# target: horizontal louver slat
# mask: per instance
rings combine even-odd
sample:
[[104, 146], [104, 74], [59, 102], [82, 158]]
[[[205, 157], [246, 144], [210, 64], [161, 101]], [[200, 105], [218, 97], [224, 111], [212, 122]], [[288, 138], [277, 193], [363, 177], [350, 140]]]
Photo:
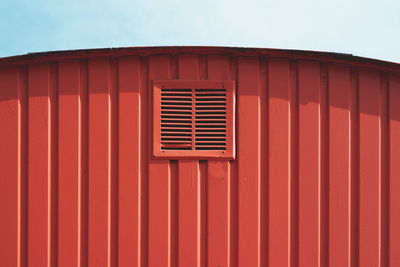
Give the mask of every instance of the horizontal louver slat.
[[160, 139], [161, 149], [166, 150], [192, 150], [192, 146], [193, 142], [192, 137], [193, 126], [192, 123], [193, 119], [192, 110], [193, 96], [192, 89], [161, 89], [161, 115], [160, 119], [161, 129], [161, 137]]
[[[195, 150], [226, 150], [226, 125], [227, 121], [225, 116], [227, 103], [226, 96], [226, 89], [196, 89], [195, 98], [195, 109], [196, 113], [194, 118], [195, 122]], [[206, 131], [208, 132], [200, 131], [201, 130], [224, 130], [220, 132], [218, 137], [215, 136], [215, 132]]]
[[[169, 88], [167, 89], [161, 89], [161, 116], [160, 120], [161, 126], [161, 145], [162, 149], [186, 150], [189, 148], [192, 150], [226, 150], [226, 107], [227, 103], [226, 96], [226, 89], [177, 89]], [[183, 129], [189, 130], [186, 133], [182, 134]], [[182, 114], [181, 110], [189, 111]], [[217, 129], [218, 135], [214, 134]]]
[[222, 80], [158, 80], [153, 82], [154, 95], [153, 140], [153, 153], [155, 157], [172, 158], [183, 158], [187, 157], [196, 158], [226, 158], [233, 159], [235, 151], [234, 142], [235, 138], [234, 127], [234, 116], [235, 102], [234, 81]]

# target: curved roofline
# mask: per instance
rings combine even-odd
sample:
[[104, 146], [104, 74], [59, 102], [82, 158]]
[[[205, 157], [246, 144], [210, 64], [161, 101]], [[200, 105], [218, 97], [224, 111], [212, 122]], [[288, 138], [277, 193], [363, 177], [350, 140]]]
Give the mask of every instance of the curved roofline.
[[79, 59], [101, 57], [138, 56], [182, 54], [188, 54], [193, 53], [209, 55], [210, 54], [222, 54], [232, 56], [262, 56], [278, 58], [286, 58], [298, 60], [316, 60], [328, 63], [337, 63], [348, 64], [360, 67], [369, 67], [392, 71], [400, 72], [400, 63], [397, 63], [374, 59], [356, 56], [349, 54], [301, 50], [261, 48], [233, 47], [205, 46], [168, 46], [150, 47], [131, 47], [109, 48], [84, 49], [76, 50], [65, 50], [44, 52], [30, 53], [24, 55], [20, 55], [0, 58], [0, 67], [16, 65], [32, 64], [49, 61], [54, 61], [66, 59]]

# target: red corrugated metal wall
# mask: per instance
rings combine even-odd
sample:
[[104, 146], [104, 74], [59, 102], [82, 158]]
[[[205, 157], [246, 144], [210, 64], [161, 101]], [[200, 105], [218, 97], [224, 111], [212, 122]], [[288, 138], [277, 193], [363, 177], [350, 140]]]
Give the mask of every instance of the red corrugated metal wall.
[[[162, 55], [131, 56], [127, 55], [51, 60], [0, 68], [0, 83], [0, 265], [6, 267], [33, 267], [56, 266], [60, 267], [197, 266], [230, 266], [309, 267], [326, 266], [399, 267], [400, 261], [400, 71], [386, 69], [379, 65], [361, 66], [351, 62], [334, 63], [317, 59], [301, 60], [301, 55], [287, 57], [226, 55], [210, 48], [207, 53], [189, 52], [168, 54], [167, 48]], [[204, 160], [161, 160], [151, 158], [151, 84], [152, 79], [214, 79], [235, 80], [237, 89], [236, 159], [232, 161]]]

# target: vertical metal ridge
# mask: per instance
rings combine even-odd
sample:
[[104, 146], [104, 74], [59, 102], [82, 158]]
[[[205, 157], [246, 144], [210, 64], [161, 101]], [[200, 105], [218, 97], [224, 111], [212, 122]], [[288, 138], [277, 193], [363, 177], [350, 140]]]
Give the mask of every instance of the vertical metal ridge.
[[[201, 200], [201, 173], [199, 160], [193, 159], [183, 159], [178, 161], [177, 194], [179, 199], [177, 205], [177, 237], [177, 265], [182, 266], [193, 266], [200, 267], [201, 261], [201, 240], [202, 236], [201, 227]], [[198, 55], [189, 54], [187, 55], [179, 55], [172, 59], [173, 67], [173, 79], [199, 79], [200, 74], [199, 72], [200, 64]], [[194, 88], [191, 88], [192, 106], [192, 149], [195, 149], [194, 144]]]
[[238, 206], [238, 197], [237, 174], [237, 170], [236, 166], [235, 161], [230, 161], [229, 166], [230, 164], [230, 172], [231, 176], [230, 177], [231, 181], [229, 189], [230, 191], [229, 205], [230, 215], [229, 221], [230, 228], [229, 235], [230, 233], [229, 256], [230, 267], [238, 267], [238, 224], [237, 226], [238, 212], [237, 208]]
[[81, 190], [81, 111], [81, 72], [79, 60], [66, 60], [59, 62], [57, 67], [58, 77], [57, 87], [58, 101], [57, 105], [58, 109], [58, 113], [57, 117], [58, 121], [57, 134], [57, 168], [57, 203], [58, 210], [57, 227], [57, 237], [58, 243], [57, 248], [57, 263], [59, 267], [80, 266], [81, 234], [81, 198], [80, 194]]
[[265, 243], [263, 249], [265, 256], [264, 262], [261, 266], [269, 266], [269, 246], [270, 210], [270, 195], [269, 191], [270, 177], [270, 165], [268, 157], [269, 157], [270, 145], [270, 139], [268, 138], [270, 131], [270, 124], [269, 120], [270, 116], [270, 107], [269, 103], [270, 98], [269, 71], [269, 58], [265, 58], [263, 67], [265, 76], [263, 80], [265, 84], [263, 90], [265, 94], [263, 97], [265, 102], [262, 104], [264, 117], [262, 117], [262, 122], [261, 143], [264, 150], [261, 151], [261, 165], [264, 166], [263, 161], [266, 165], [261, 174], [261, 177], [265, 177], [263, 186], [265, 194], [264, 198], [260, 201], [265, 202], [264, 233]]
[[388, 160], [389, 173], [388, 174], [388, 183], [389, 213], [389, 246], [388, 250], [389, 262], [389, 267], [395, 267], [400, 266], [400, 259], [399, 255], [400, 245], [400, 228], [398, 227], [400, 224], [400, 167], [399, 163], [400, 153], [400, 138], [399, 140], [400, 133], [400, 73], [392, 73], [387, 76], [389, 76], [388, 97], [389, 113], [388, 138], [389, 136], [388, 145], [389, 149]]
[[29, 149], [28, 164], [29, 185], [28, 190], [28, 212], [29, 220], [28, 231], [34, 231], [34, 234], [28, 234], [28, 264], [34, 265], [37, 264], [45, 266], [50, 265], [51, 241], [51, 173], [51, 130], [50, 73], [50, 63], [31, 65], [28, 70], [28, 99], [29, 103], [28, 142]]
[[380, 150], [381, 179], [380, 184], [381, 188], [380, 193], [381, 194], [380, 199], [381, 203], [380, 204], [381, 213], [380, 228], [381, 241], [380, 247], [381, 267], [387, 267], [389, 263], [389, 201], [390, 197], [389, 182], [389, 159], [390, 155], [389, 144], [389, 103], [388, 96], [389, 98], [388, 85], [388, 78], [387, 73], [382, 72], [380, 75], [380, 123], [381, 139]]
[[118, 266], [123, 267], [133, 266], [138, 267], [140, 263], [141, 243], [141, 177], [141, 150], [142, 146], [141, 137], [142, 111], [143, 107], [140, 98], [141, 91], [140, 68], [140, 57], [127, 57], [117, 58], [118, 71], [118, 145], [118, 187]]
[[[168, 267], [171, 262], [171, 253], [170, 248], [171, 242], [171, 211], [170, 207], [171, 195], [171, 178], [170, 165], [168, 160], [155, 160], [150, 152], [148, 158], [149, 162], [149, 189], [149, 246], [148, 244], [149, 251], [148, 264], [152, 267], [163, 265]], [[152, 85], [151, 81], [154, 79], [171, 79], [171, 59], [170, 55], [158, 55], [149, 57], [149, 79], [147, 83], [147, 89], [151, 95], [152, 89]], [[152, 102], [150, 97], [147, 102], [148, 104], [149, 118], [153, 118]], [[152, 129], [152, 125], [151, 120], [148, 120], [148, 129]], [[149, 145], [149, 151], [153, 151]]]
[[48, 93], [47, 97], [49, 102], [47, 118], [47, 151], [48, 155], [47, 164], [48, 185], [47, 191], [48, 197], [47, 202], [48, 207], [47, 214], [47, 223], [48, 227], [47, 232], [47, 258], [48, 256], [47, 263], [49, 267], [53, 265], [55, 256], [57, 250], [53, 250], [53, 246], [55, 237], [54, 227], [54, 223], [57, 217], [56, 213], [56, 209], [54, 209], [56, 201], [55, 189], [54, 186], [56, 177], [53, 171], [54, 171], [55, 161], [53, 161], [54, 149], [55, 145], [54, 140], [56, 140], [54, 136], [55, 128], [55, 118], [54, 114], [55, 109], [54, 98], [54, 88], [55, 84], [54, 77], [54, 63], [48, 63], [47, 71], [48, 83]]
[[[180, 241], [178, 237], [179, 233], [179, 190], [178, 167], [178, 161], [174, 160], [169, 161], [170, 167], [170, 208], [169, 206], [170, 212], [170, 242], [169, 246], [170, 254], [170, 266], [173, 267], [178, 266], [179, 246], [178, 242]], [[190, 177], [185, 177], [188, 178]]]
[[[209, 251], [207, 264], [212, 266], [217, 265], [225, 266], [229, 265], [230, 259], [230, 208], [230, 184], [231, 182], [229, 161], [213, 160], [208, 160], [207, 173], [209, 182], [208, 185], [208, 231], [207, 235], [209, 247], [208, 248]], [[230, 62], [228, 57], [224, 55], [209, 55], [207, 58], [207, 78], [212, 80], [215, 79], [230, 79]]]
[[262, 110], [262, 102], [261, 98], [263, 95], [263, 86], [262, 71], [266, 71], [262, 69], [262, 58], [257, 58], [258, 68], [258, 109], [257, 134], [259, 147], [257, 152], [258, 170], [258, 191], [257, 189], [258, 198], [257, 202], [258, 206], [258, 216], [257, 220], [258, 228], [258, 242], [257, 246], [258, 252], [258, 266], [262, 266], [264, 260], [265, 262], [264, 254], [261, 249], [265, 247], [264, 238], [262, 228], [262, 223], [266, 219], [262, 217], [265, 216], [265, 206], [262, 200], [265, 195], [262, 187], [263, 183], [263, 179], [262, 174], [263, 165], [261, 161], [262, 155], [262, 128], [263, 123], [262, 122], [263, 115]]
[[290, 230], [291, 234], [290, 243], [290, 267], [297, 267], [299, 262], [299, 206], [298, 202], [299, 198], [299, 130], [299, 117], [298, 82], [298, 62], [292, 61], [290, 64], [290, 132], [290, 181]]
[[[231, 267], [237, 267], [238, 265], [238, 208], [238, 179], [239, 181], [238, 173], [238, 169], [237, 160], [235, 160], [230, 162], [230, 175], [231, 173], [230, 181], [231, 179], [230, 188], [230, 200], [229, 198], [230, 206], [230, 255], [229, 255]], [[237, 99], [238, 77], [238, 61], [237, 57], [230, 57], [230, 77], [235, 81], [236, 95]], [[236, 136], [235, 144], [236, 142], [236, 151], [238, 151], [239, 144], [238, 139], [238, 121], [236, 118], [235, 122]], [[238, 105], [236, 100], [236, 105], [235, 110], [236, 112], [235, 117], [238, 118]]]
[[[208, 233], [209, 225], [208, 221], [209, 215], [208, 203], [209, 197], [209, 183], [208, 168], [207, 161], [200, 161], [199, 164], [200, 171], [202, 175], [200, 183], [201, 183], [201, 209], [202, 219], [201, 223], [202, 233], [202, 246], [203, 264], [205, 264], [200, 266], [207, 266], [209, 254], [209, 250]], [[199, 55], [199, 64], [198, 69], [199, 67], [198, 75], [199, 79], [207, 79], [208, 71], [207, 65], [208, 59], [207, 61], [207, 56]]]
[[[207, 205], [207, 198], [204, 199], [203, 190], [207, 189], [202, 187], [205, 183], [207, 178], [207, 174], [205, 168], [207, 168], [207, 165], [202, 163], [200, 160], [195, 163], [198, 169], [196, 187], [196, 193], [197, 195], [196, 202], [197, 200], [196, 211], [197, 216], [196, 221], [197, 225], [196, 229], [197, 233], [196, 248], [197, 249], [196, 254], [196, 263], [198, 267], [203, 266], [202, 263], [206, 264], [205, 258], [201, 257], [205, 255], [203, 244], [206, 245], [202, 237], [206, 238], [206, 232], [202, 230], [204, 230], [205, 225], [202, 217], [206, 218], [202, 212], [203, 208]], [[195, 71], [194, 78], [200, 79], [199, 78], [201, 74], [200, 71], [201, 65], [200, 58], [197, 54], [197, 65], [194, 66], [197, 71]], [[195, 101], [194, 90], [193, 92], [193, 111], [195, 106]], [[194, 126], [194, 120], [195, 116], [194, 111], [193, 112], [193, 124]], [[194, 136], [196, 131], [193, 131]]]
[[107, 216], [107, 222], [108, 240], [107, 244], [108, 254], [108, 266], [106, 267], [111, 267], [113, 262], [112, 253], [113, 255], [113, 224], [112, 220], [113, 204], [113, 199], [112, 197], [114, 188], [113, 185], [113, 165], [112, 161], [113, 139], [113, 131], [112, 127], [113, 113], [112, 99], [113, 79], [113, 63], [114, 59], [109, 58], [106, 62], [108, 70], [108, 90], [107, 121], [108, 132], [107, 141], [107, 163], [108, 167], [107, 182], [107, 203], [108, 207]]
[[207, 234], [208, 230], [208, 208], [207, 204], [208, 196], [208, 186], [207, 165], [207, 161], [199, 161], [200, 181], [200, 244], [200, 266], [207, 266], [208, 250]]
[[110, 234], [111, 235], [110, 239], [111, 255], [110, 260], [111, 266], [118, 266], [118, 230], [119, 214], [118, 210], [119, 202], [118, 203], [119, 196], [118, 189], [119, 185], [118, 172], [119, 151], [118, 147], [119, 141], [119, 100], [118, 96], [119, 92], [119, 77], [118, 79], [119, 72], [117, 59], [111, 59], [110, 64], [111, 69], [110, 72], [111, 90], [110, 94], [111, 110], [110, 108], [111, 116], [111, 151], [108, 152], [111, 154], [111, 183], [110, 181], [111, 199], [110, 225], [111, 229]]
[[143, 85], [143, 81], [142, 74], [143, 73], [142, 66], [142, 61], [140, 57], [138, 57], [137, 65], [138, 65], [139, 76], [138, 87], [139, 85], [138, 92], [138, 101], [139, 105], [138, 116], [139, 123], [137, 127], [139, 127], [138, 132], [138, 139], [139, 147], [137, 151], [138, 169], [138, 175], [137, 179], [138, 187], [138, 212], [137, 210], [138, 218], [138, 229], [137, 227], [138, 235], [138, 239], [136, 244], [137, 246], [137, 251], [138, 259], [137, 257], [136, 267], [141, 267], [143, 258], [143, 250], [144, 252], [143, 243], [144, 238], [143, 229], [143, 205], [144, 201], [142, 195], [143, 197], [143, 178], [147, 176], [142, 173], [147, 167], [142, 165], [144, 165], [145, 161], [142, 156], [142, 150], [145, 145], [141, 144], [142, 138], [142, 134], [143, 114], [142, 108], [143, 106], [142, 97], [143, 91], [142, 93], [143, 88], [147, 88]]
[[18, 70], [18, 98], [19, 112], [17, 125], [18, 123], [18, 131], [17, 135], [18, 141], [18, 157], [17, 161], [18, 161], [17, 165], [18, 171], [17, 169], [18, 174], [17, 203], [17, 234], [17, 267], [22, 267], [21, 260], [23, 243], [22, 232], [22, 224], [23, 226], [22, 217], [22, 213], [23, 213], [22, 209], [23, 189], [22, 191], [23, 176], [22, 165], [24, 164], [22, 159], [23, 159], [22, 153], [24, 148], [22, 148], [23, 144], [23, 136], [22, 138], [23, 126], [23, 102], [22, 97], [23, 99], [23, 85], [21, 81], [22, 72], [20, 67]]
[[27, 267], [28, 251], [28, 166], [28, 98], [28, 73], [27, 66], [20, 67], [20, 87], [21, 93], [20, 92], [21, 101], [21, 117], [20, 124], [21, 122], [20, 131], [21, 136], [20, 139], [20, 171], [21, 175], [20, 194], [20, 255], [19, 257], [20, 267]]
[[291, 221], [290, 201], [291, 199], [290, 191], [291, 183], [291, 164], [290, 166], [291, 152], [291, 96], [292, 86], [290, 83], [290, 61], [283, 59], [268, 59], [268, 88], [269, 92], [268, 107], [268, 135], [263, 138], [268, 138], [268, 160], [269, 168], [268, 173], [269, 177], [268, 186], [268, 263], [270, 267], [284, 266], [290, 267]]
[[359, 155], [360, 159], [359, 164], [359, 225], [359, 262], [360, 266], [380, 266], [380, 219], [381, 215], [380, 200], [380, 180], [381, 176], [380, 153], [380, 92], [380, 78], [378, 70], [360, 68], [359, 73], [359, 132], [360, 138]]
[[319, 266], [320, 220], [319, 212], [320, 208], [320, 150], [321, 146], [320, 137], [320, 95], [321, 91], [320, 70], [320, 65], [318, 62], [306, 61], [299, 61], [298, 81], [299, 121], [299, 189], [299, 266], [305, 267], [314, 266]]
[[380, 215], [381, 211], [380, 206], [380, 179], [381, 177], [380, 154], [380, 79], [378, 70], [363, 68], [359, 70], [359, 155], [360, 158], [359, 163], [359, 256], [359, 266], [380, 266]]
[[140, 242], [139, 267], [147, 267], [149, 261], [148, 259], [149, 255], [148, 251], [149, 237], [149, 182], [149, 151], [151, 151], [151, 145], [149, 139], [150, 134], [148, 130], [151, 124], [148, 119], [150, 117], [149, 110], [146, 106], [150, 101], [150, 93], [148, 89], [149, 68], [148, 57], [142, 57], [140, 60], [140, 100], [144, 107], [141, 112], [140, 136], [142, 145], [141, 147], [140, 159], [141, 164], [140, 187], [141, 194], [140, 213]]
[[51, 201], [57, 204], [52, 206], [52, 213], [56, 208], [56, 222], [51, 224], [54, 226], [52, 231], [56, 236], [52, 235], [52, 242], [51, 249], [56, 251], [56, 255], [52, 253], [52, 266], [79, 266], [80, 256], [80, 186], [81, 179], [80, 170], [80, 103], [79, 99], [80, 93], [80, 68], [78, 61], [73, 60], [69, 61], [62, 61], [51, 65], [51, 90], [50, 95], [52, 124], [51, 135], [52, 151], [50, 160], [55, 162], [52, 166], [52, 196], [56, 196], [56, 201]]
[[196, 257], [197, 255], [196, 262], [199, 267], [202, 266], [203, 259], [202, 256], [203, 249], [202, 248], [202, 244], [204, 243], [202, 240], [202, 236], [204, 235], [202, 227], [202, 219], [203, 217], [202, 210], [204, 203], [202, 196], [202, 180], [206, 180], [205, 179], [202, 167], [200, 163], [200, 161], [199, 160], [196, 164], [198, 167], [198, 176], [197, 191], [196, 189], [197, 195], [197, 204], [196, 208], [197, 212], [197, 216], [196, 220], [197, 226], [196, 228], [197, 232], [197, 238], [196, 242], [197, 246]]
[[1, 215], [0, 236], [0, 254], [2, 265], [20, 267], [21, 247], [21, 182], [22, 178], [21, 171], [21, 140], [21, 112], [21, 95], [22, 91], [21, 74], [20, 68], [15, 67], [0, 69], [0, 166], [0, 187], [2, 191], [0, 193], [0, 211]]
[[351, 140], [350, 144], [351, 158], [351, 163], [350, 165], [351, 171], [351, 232], [350, 230], [351, 236], [351, 267], [359, 267], [359, 93], [358, 68], [352, 68], [350, 77], [351, 97], [350, 113], [351, 119]]
[[89, 164], [89, 216], [88, 220], [89, 226], [89, 266], [102, 265], [109, 266], [111, 257], [110, 237], [111, 229], [110, 221], [111, 209], [111, 127], [111, 101], [110, 97], [111, 89], [111, 67], [109, 58], [98, 58], [89, 60], [88, 70], [89, 92]]
[[321, 78], [320, 97], [320, 137], [321, 141], [320, 152], [320, 205], [319, 209], [320, 217], [320, 235], [319, 254], [320, 258], [319, 261], [320, 266], [329, 266], [329, 81], [328, 66], [325, 64], [321, 64], [320, 71]]
[[[238, 185], [239, 200], [238, 205], [239, 215], [238, 219], [239, 235], [239, 247], [238, 254], [239, 266], [251, 265], [256, 266], [260, 266], [260, 180], [260, 101], [259, 97], [260, 93], [260, 83], [259, 79], [260, 59], [257, 57], [240, 57], [238, 60], [239, 67], [238, 80], [238, 104], [242, 107], [239, 111], [238, 121], [239, 125], [238, 132], [238, 141], [247, 144], [238, 148], [238, 172], [239, 176]], [[252, 154], [252, 158], [248, 157]]]
[[[170, 222], [169, 220], [170, 228], [170, 238], [169, 242], [170, 256], [170, 266], [172, 267], [177, 266], [179, 261], [178, 257], [179, 249], [179, 194], [179, 182], [178, 165], [178, 161], [174, 160], [169, 161], [170, 167], [170, 204]], [[179, 63], [178, 56], [174, 55], [170, 57], [170, 79], [178, 79], [179, 75]]]
[[268, 200], [268, 192], [267, 188], [269, 179], [268, 175], [269, 171], [269, 163], [267, 159], [267, 152], [269, 151], [268, 144], [268, 126], [268, 91], [268, 74], [267, 69], [268, 67], [266, 58], [260, 58], [259, 80], [260, 82], [260, 123], [259, 121], [260, 129], [260, 186], [260, 201], [260, 216], [259, 220], [260, 234], [260, 266], [266, 266], [268, 262], [268, 250], [267, 246], [268, 242], [268, 209], [269, 205]]
[[328, 143], [328, 171], [327, 188], [329, 190], [322, 194], [327, 194], [327, 202], [328, 214], [326, 214], [327, 220], [328, 255], [327, 259], [330, 266], [345, 266], [350, 267], [350, 263], [351, 259], [350, 254], [351, 233], [350, 228], [350, 210], [351, 196], [350, 192], [351, 188], [351, 171], [350, 164], [351, 158], [350, 141], [351, 137], [350, 104], [351, 100], [350, 95], [350, 67], [336, 64], [328, 64], [328, 103], [329, 107], [328, 112], [328, 131], [327, 135]]
[[81, 257], [80, 261], [81, 267], [88, 267], [88, 224], [89, 182], [88, 178], [89, 170], [89, 153], [88, 155], [89, 147], [89, 136], [88, 129], [89, 131], [88, 110], [89, 106], [88, 87], [88, 62], [89, 61], [85, 60], [80, 61], [81, 95], [80, 93], [81, 101], [81, 128], [80, 126], [81, 144], [80, 152], [81, 158], [81, 163], [80, 202], [80, 211], [81, 217], [80, 221], [81, 241], [80, 253]]
[[51, 251], [50, 256], [51, 266], [58, 267], [58, 131], [59, 133], [58, 126], [58, 98], [59, 94], [58, 89], [58, 63], [52, 63], [50, 67], [50, 112], [50, 125], [51, 123], [50, 132], [50, 146], [51, 152], [50, 150], [51, 157], [50, 161], [51, 169], [51, 180], [50, 184], [51, 188], [50, 206], [51, 220], [50, 224], [51, 230], [50, 237], [51, 235], [50, 246]]
[[[200, 193], [201, 203], [200, 201], [201, 209], [200, 213], [201, 215], [201, 242], [201, 266], [208, 266], [209, 249], [208, 234], [209, 225], [208, 221], [209, 215], [208, 204], [209, 198], [208, 194], [209, 188], [209, 180], [208, 171], [207, 167], [208, 167], [207, 161], [199, 161], [200, 179]], [[208, 70], [207, 67], [207, 56], [199, 55], [198, 70], [198, 79], [207, 79]]]

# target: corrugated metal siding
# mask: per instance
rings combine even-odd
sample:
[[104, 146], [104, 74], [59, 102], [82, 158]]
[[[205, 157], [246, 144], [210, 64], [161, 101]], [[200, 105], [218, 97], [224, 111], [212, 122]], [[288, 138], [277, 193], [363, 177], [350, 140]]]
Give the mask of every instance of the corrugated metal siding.
[[[306, 267], [329, 266], [400, 267], [400, 126], [400, 73], [383, 71], [379, 66], [357, 67], [347, 64], [258, 56], [249, 57], [190, 53], [169, 55], [106, 57], [63, 60], [0, 68], [0, 212], [0, 265], [7, 267], [78, 266], [82, 267], [173, 266], [268, 266]], [[237, 81], [237, 159], [232, 161], [208, 160], [163, 160], [151, 158], [151, 108], [150, 82], [154, 79], [231, 79]]]

